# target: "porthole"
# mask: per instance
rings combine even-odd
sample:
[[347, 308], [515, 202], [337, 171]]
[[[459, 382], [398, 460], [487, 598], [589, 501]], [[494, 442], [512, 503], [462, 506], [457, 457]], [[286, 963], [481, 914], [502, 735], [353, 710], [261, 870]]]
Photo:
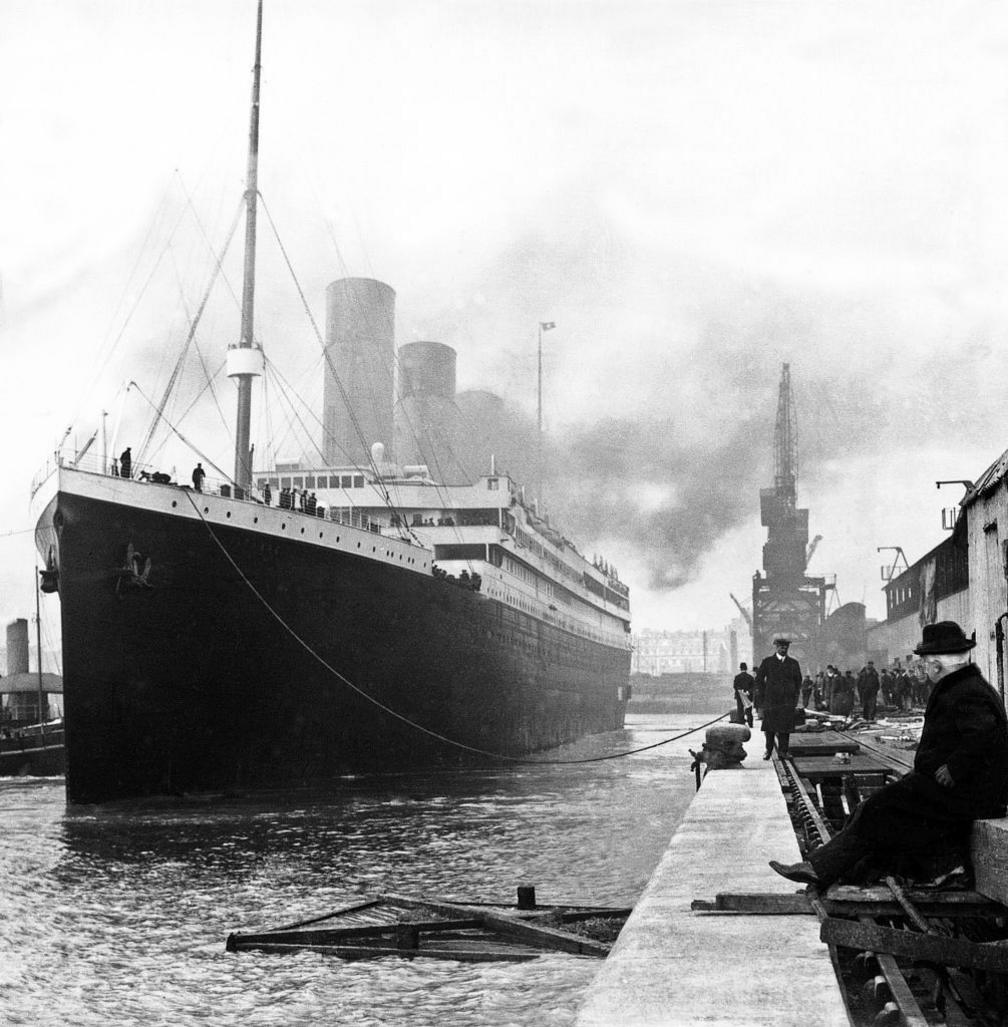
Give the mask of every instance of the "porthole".
[[258, 523], [258, 518], [257, 516], [253, 518], [253, 523], [256, 524]]
[[286, 523], [284, 522], [282, 522], [281, 527], [282, 531], [286, 529]]
[[300, 532], [303, 536], [305, 533], [305, 529], [303, 526], [300, 530]]
[[176, 508], [177, 506], [177, 501], [173, 500], [171, 506], [172, 504], [172, 508]]
[[206, 514], [209, 513], [209, 509], [208, 507], [204, 507], [204, 511], [202, 511]]
[[229, 520], [231, 517], [231, 511], [227, 511], [226, 514], [226, 516]]
[[336, 540], [337, 543], [341, 542], [340, 541], [340, 537], [341, 536], [337, 535]]
[[319, 538], [322, 539], [323, 539], [323, 532], [319, 532]]

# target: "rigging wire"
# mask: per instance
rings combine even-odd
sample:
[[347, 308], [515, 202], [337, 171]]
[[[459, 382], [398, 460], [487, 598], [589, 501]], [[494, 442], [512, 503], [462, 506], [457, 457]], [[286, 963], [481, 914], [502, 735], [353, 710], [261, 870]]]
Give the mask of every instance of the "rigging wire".
[[[433, 467], [435, 491], [442, 507], [458, 514], [459, 510], [451, 495], [442, 488], [442, 483], [447, 484], [448, 477], [445, 473], [435, 444], [429, 429], [420, 429], [414, 424], [407, 407], [401, 402], [393, 406], [398, 411], [418, 449], [418, 453], [422, 454], [424, 447], [421, 431], [427, 440], [428, 460]], [[370, 309], [352, 293], [350, 302], [355, 307], [357, 318], [367, 325], [372, 335], [376, 334]], [[401, 381], [402, 375], [402, 364], [397, 352], [393, 347], [392, 366], [380, 365], [388, 376], [394, 395], [396, 387], [396, 370]], [[325, 224], [339, 264], [345, 277], [352, 277], [330, 222], [326, 220]], [[444, 438], [445, 446], [450, 452], [450, 459], [457, 464], [467, 484], [471, 484], [475, 477], [453, 450], [448, 440]], [[374, 382], [369, 376], [366, 382], [373, 406], [376, 410], [378, 406]], [[464, 542], [458, 524], [452, 530], [458, 542]], [[367, 443], [355, 422], [354, 428], [366, 449]], [[472, 560], [466, 560], [468, 568], [472, 573], [475, 568]], [[340, 384], [344, 402], [352, 414], [351, 409]], [[398, 487], [393, 483], [392, 487], [399, 496]], [[328, 361], [329, 357], [327, 347], [324, 352]], [[480, 435], [477, 430], [471, 434]]]
[[[167, 204], [169, 190], [167, 186], [157, 210], [148, 227], [147, 232], [139, 249], [132, 269], [124, 284], [121, 296], [112, 315], [103, 341], [96, 356], [97, 368], [92, 377], [90, 386], [82, 392], [82, 400], [74, 414], [71, 423], [75, 422], [80, 414], [80, 408], [83, 404], [83, 399], [94, 387], [117, 348], [142, 301], [161, 262], [182, 222], [184, 211], [180, 213], [161, 252], [140, 289], [119, 330], [110, 344], [109, 339], [112, 329], [112, 323], [128, 294], [130, 286], [136, 275], [155, 229]], [[106, 351], [102, 357], [102, 350]]]
[[358, 436], [364, 445], [367, 462], [374, 474], [374, 482], [387, 508], [401, 520], [403, 519], [393, 502], [365, 438], [355, 412], [341, 380], [337, 374], [327, 347], [314, 317], [268, 206], [260, 192], [259, 197], [278, 246], [297, 290], [317, 341], [322, 348], [326, 363], [340, 392], [341, 397], [346, 405], [350, 419]]
[[[401, 534], [406, 532], [420, 545], [424, 545], [408, 523], [408, 518], [401, 513], [402, 503], [394, 503], [388, 487], [375, 463], [363, 431], [345, 387], [333, 364], [329, 349], [322, 336], [266, 201], [260, 193], [259, 197], [276, 242], [300, 297], [306, 314], [329, 370], [338, 389], [355, 432], [360, 440], [374, 474], [374, 484], [386, 506], [394, 516]], [[459, 512], [449, 493], [445, 493], [440, 483], [435, 480], [435, 489], [443, 507]], [[329, 442], [336, 442], [337, 446], [346, 456], [350, 456], [327, 430], [324, 422], [319, 421], [323, 434]], [[431, 447], [437, 478], [446, 478], [441, 468], [435, 449]], [[377, 400], [374, 394], [375, 383], [369, 377], [367, 383], [373, 406], [377, 407]], [[396, 356], [393, 351], [393, 368], [385, 368], [392, 380], [393, 393], [395, 386], [395, 368]], [[402, 413], [415, 438], [419, 439], [407, 411], [403, 408]], [[458, 542], [463, 541], [459, 525], [453, 523], [452, 529]], [[367, 312], [362, 308], [357, 312], [364, 315], [362, 320], [368, 322]], [[474, 563], [467, 559], [470, 572], [474, 571]], [[399, 494], [397, 485], [392, 482], [392, 488]], [[341, 264], [342, 256], [334, 240]], [[325, 454], [319, 450], [325, 463]]]
[[[324, 453], [314, 441], [303, 420], [294, 408], [293, 402], [287, 393], [291, 393], [301, 401], [310, 416], [325, 430], [324, 426], [312, 408], [288, 383], [274, 363], [267, 358], [266, 363], [267, 370], [273, 374], [280, 386], [279, 391], [289, 404], [292, 412], [307, 437], [325, 463]], [[406, 523], [405, 516], [397, 514], [401, 537], [405, 538], [404, 529], [418, 545], [424, 545]], [[355, 498], [340, 484], [338, 491], [342, 492], [351, 508], [355, 507]], [[329, 437], [333, 443], [352, 465], [352, 459], [336, 438]], [[288, 417], [288, 431], [284, 438], [293, 433], [293, 426]], [[286, 393], [282, 387], [286, 385]], [[332, 474], [331, 478], [338, 477]], [[330, 484], [330, 490], [334, 487]]]
[[[186, 408], [178, 419], [179, 421], [183, 421], [210, 386], [210, 380], [208, 380]], [[166, 444], [170, 436], [166, 435], [159, 444], [152, 452], [147, 462], [152, 463], [156, 457], [160, 454]], [[211, 379], [216, 379], [226, 366], [226, 360], [219, 364]], [[229, 476], [226, 476], [228, 481], [232, 481]], [[148, 398], [146, 402], [153, 404]], [[182, 436], [176, 430], [176, 435]], [[130, 384], [137, 384], [133, 382]]]
[[216, 258], [216, 264], [198, 308], [195, 317], [163, 395], [160, 405], [155, 407], [155, 418], [148, 430], [139, 449], [137, 460], [138, 464], [142, 462], [144, 454], [161, 419], [168, 401], [176, 385], [184, 360], [206, 308], [214, 285], [222, 270], [222, 260], [228, 249], [238, 225], [244, 201], [237, 208], [222, 251]]
[[15, 529], [0, 532], [0, 538], [5, 537], [9, 537], [23, 534], [36, 531], [34, 527], [27, 527], [29, 528]]
[[[210, 458], [197, 447], [170, 421], [159, 413], [159, 417], [178, 438], [220, 475], [220, 477], [234, 485], [235, 483], [229, 474], [223, 470]], [[134, 380], [131, 385], [135, 386], [142, 397], [157, 413], [158, 409], [153, 402]], [[142, 464], [138, 460], [135, 468], [139, 469]]]
[[[203, 354], [198, 342], [194, 338], [193, 343], [201, 367], [226, 435], [231, 439], [230, 429], [223, 411]], [[185, 296], [179, 268], [173, 252], [172, 257], [172, 262], [175, 272], [181, 301], [188, 328], [192, 330], [193, 322]]]
[[241, 569], [201, 511], [187, 489], [185, 494], [195, 512], [206, 528], [211, 538], [234, 570], [267, 612], [305, 652], [356, 694], [395, 719], [426, 735], [456, 748], [480, 755], [526, 765], [570, 765], [600, 762], [623, 757], [649, 750], [679, 739], [729, 717], [726, 713], [678, 735], [642, 747], [596, 757], [569, 760], [555, 759], [530, 759], [484, 749], [452, 739], [420, 724], [399, 713], [354, 684], [330, 664], [306, 642], [274, 608]]

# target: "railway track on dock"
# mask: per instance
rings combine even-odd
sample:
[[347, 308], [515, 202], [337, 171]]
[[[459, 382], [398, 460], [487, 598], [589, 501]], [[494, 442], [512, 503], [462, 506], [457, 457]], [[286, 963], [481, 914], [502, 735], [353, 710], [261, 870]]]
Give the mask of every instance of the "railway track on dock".
[[[849, 1017], [854, 1025], [993, 1025], [1008, 1022], [1008, 908], [965, 889], [910, 888], [890, 874], [873, 887], [833, 886], [823, 892], [810, 888], [805, 897], [808, 909], [820, 919], [822, 940], [827, 943], [837, 977], [843, 987]], [[862, 798], [862, 783], [869, 782], [868, 789], [912, 770], [912, 757], [849, 733], [836, 732], [846, 752], [843, 759], [829, 758], [818, 748], [815, 756], [793, 755], [774, 762], [803, 852], [825, 843]]]
[[881, 744], [877, 742], [871, 742], [850, 732], [836, 732], [841, 736], [859, 745], [861, 749], [866, 751], [896, 771], [903, 773], [909, 772], [913, 767], [913, 755], [904, 750], [898, 750]]

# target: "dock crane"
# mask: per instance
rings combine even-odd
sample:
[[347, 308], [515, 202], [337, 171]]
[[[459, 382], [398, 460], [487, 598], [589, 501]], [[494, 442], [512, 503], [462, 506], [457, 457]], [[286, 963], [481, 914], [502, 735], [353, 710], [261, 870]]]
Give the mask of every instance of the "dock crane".
[[807, 567], [811, 560], [819, 544], [823, 538], [822, 534], [817, 534], [809, 545], [806, 552], [805, 562]]
[[750, 629], [752, 628], [752, 620], [751, 615], [734, 594], [729, 593], [730, 597], [735, 604], [744, 620]]

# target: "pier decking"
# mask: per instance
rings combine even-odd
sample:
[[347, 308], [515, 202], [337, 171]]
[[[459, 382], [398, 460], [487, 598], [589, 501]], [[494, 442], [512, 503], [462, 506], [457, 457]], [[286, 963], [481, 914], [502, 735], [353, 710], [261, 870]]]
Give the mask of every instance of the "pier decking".
[[707, 775], [606, 962], [590, 986], [576, 1022], [577, 1027], [686, 1027], [693, 1024], [722, 1027], [804, 1027], [813, 1022], [822, 1027], [847, 1027], [849, 1021], [827, 947], [820, 941], [817, 917], [711, 913], [691, 910], [693, 899], [713, 899], [718, 892], [791, 893], [802, 889], [773, 873], [767, 860], [798, 861], [800, 854], [779, 781], [771, 763], [749, 756], [743, 769], [714, 771]]

